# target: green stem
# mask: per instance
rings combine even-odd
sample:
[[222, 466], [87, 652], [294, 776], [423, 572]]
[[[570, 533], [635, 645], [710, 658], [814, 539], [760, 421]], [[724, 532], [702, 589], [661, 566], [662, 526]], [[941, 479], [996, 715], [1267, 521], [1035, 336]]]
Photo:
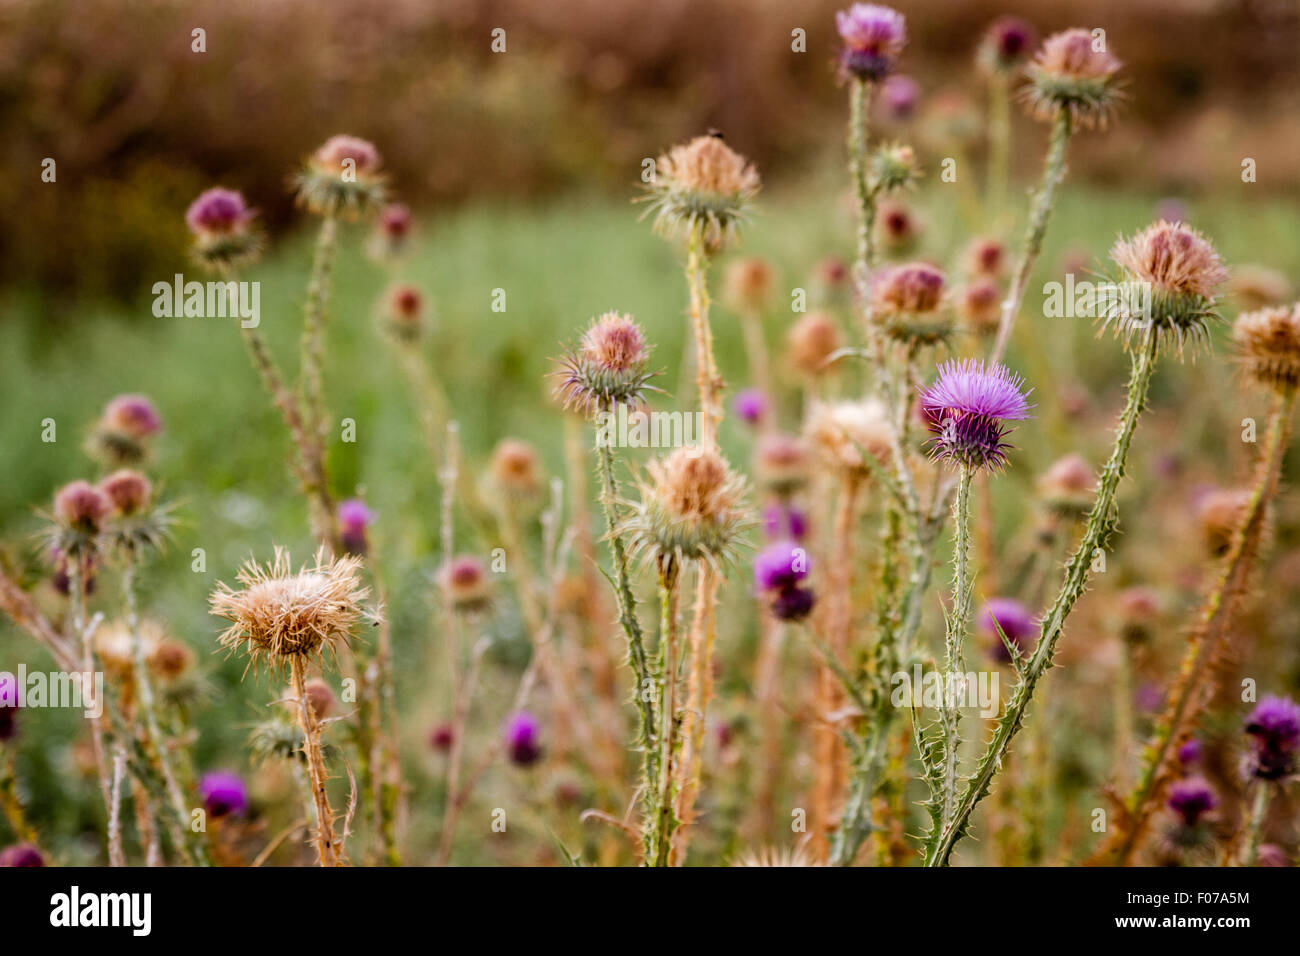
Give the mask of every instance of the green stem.
[[1242, 865], [1252, 867], [1257, 865], [1258, 853], [1262, 838], [1263, 827], [1272, 793], [1272, 787], [1267, 781], [1257, 781], [1247, 832], [1247, 840]]
[[1125, 405], [1119, 420], [1113, 450], [1100, 475], [1096, 499], [1080, 541], [1065, 569], [1065, 578], [1053, 604], [1041, 623], [1039, 640], [1029, 660], [1023, 666], [1017, 685], [988, 747], [964, 791], [950, 824], [944, 828], [927, 858], [927, 866], [947, 866], [954, 848], [965, 833], [974, 809], [987, 794], [1014, 737], [1021, 727], [1027, 708], [1039, 679], [1051, 667], [1056, 645], [1069, 614], [1086, 587], [1095, 553], [1105, 546], [1117, 522], [1115, 499], [1136, 427], [1145, 405], [1156, 362], [1159, 341], [1153, 328], [1148, 328], [1139, 348], [1132, 355], [1132, 371]]
[[956, 694], [957, 681], [965, 674], [964, 650], [971, 619], [971, 583], [969, 566], [972, 468], [964, 463], [960, 469], [958, 487], [953, 509], [954, 521], [952, 607], [948, 617], [946, 633], [946, 671], [945, 690], [953, 695], [943, 701], [942, 714], [944, 737], [944, 785], [942, 822], [945, 829], [950, 825], [956, 810], [958, 777], [957, 772], [960, 742], [960, 709]]
[[661, 776], [657, 801], [657, 812], [652, 819], [652, 830], [646, 833], [646, 859], [649, 866], [664, 867], [669, 865], [673, 837], [679, 822], [675, 810], [674, 779], [674, 763], [677, 758], [678, 740], [677, 687], [678, 683], [679, 647], [677, 620], [677, 592], [678, 568], [673, 558], [669, 557], [660, 564], [660, 604], [659, 671], [663, 678], [662, 704], [660, 709], [659, 762]]
[[1041, 181], [1034, 197], [1028, 226], [1009, 292], [1004, 302], [998, 333], [989, 364], [997, 364], [1004, 355], [1015, 320], [1024, 298], [1031, 272], [1041, 251], [1056, 192], [1066, 173], [1066, 153], [1071, 131], [1070, 112], [1062, 109], [1056, 113]]

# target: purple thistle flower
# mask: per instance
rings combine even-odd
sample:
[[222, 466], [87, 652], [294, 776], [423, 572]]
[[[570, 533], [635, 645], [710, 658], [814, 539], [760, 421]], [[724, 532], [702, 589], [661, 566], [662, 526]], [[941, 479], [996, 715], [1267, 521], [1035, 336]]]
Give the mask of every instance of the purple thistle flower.
[[793, 587], [807, 577], [809, 561], [806, 551], [794, 541], [787, 540], [774, 543], [760, 551], [755, 559], [754, 572], [756, 588], [761, 591], [772, 591]]
[[994, 625], [995, 621], [1011, 644], [1021, 651], [1026, 650], [1026, 642], [1036, 634], [1037, 628], [1033, 615], [1020, 601], [1006, 597], [994, 597], [987, 602], [979, 615], [978, 624], [982, 632], [990, 637], [993, 656], [1000, 661], [1009, 663], [1010, 657]]
[[909, 75], [897, 74], [888, 78], [881, 87], [882, 101], [886, 114], [892, 119], [898, 121], [909, 119], [913, 116], [921, 96], [921, 88], [918, 82]]
[[540, 724], [532, 714], [526, 711], [520, 711], [512, 716], [508, 722], [505, 734], [506, 743], [511, 761], [517, 765], [526, 767], [535, 763], [541, 758], [543, 751], [539, 740], [540, 732]]
[[837, 30], [845, 45], [841, 55], [840, 63], [843, 73], [876, 83], [890, 73], [896, 59], [906, 42], [906, 30], [904, 16], [891, 8], [875, 4], [855, 3], [847, 10], [836, 13]]
[[1177, 782], [1171, 787], [1167, 803], [1169, 809], [1179, 816], [1183, 824], [1190, 828], [1196, 826], [1202, 816], [1217, 806], [1217, 800], [1211, 787], [1204, 778], [1194, 777]]
[[1252, 738], [1254, 749], [1251, 764], [1252, 773], [1261, 779], [1278, 780], [1296, 773], [1296, 755], [1300, 745], [1300, 705], [1288, 698], [1277, 696], [1267, 696], [1260, 701], [1248, 719], [1245, 730]]
[[213, 771], [204, 775], [200, 782], [199, 790], [208, 814], [215, 818], [233, 814], [240, 815], [247, 809], [248, 801], [247, 792], [244, 782], [238, 774], [228, 771]]
[[1190, 738], [1179, 747], [1177, 754], [1177, 760], [1182, 768], [1187, 769], [1199, 763], [1203, 750], [1201, 742], [1195, 738]]
[[804, 512], [793, 506], [782, 504], [771, 504], [764, 509], [763, 520], [765, 533], [768, 538], [774, 540], [789, 538], [800, 542], [807, 533], [807, 520]]
[[254, 215], [239, 192], [218, 187], [206, 190], [197, 197], [188, 208], [185, 217], [188, 228], [196, 235], [225, 235], [242, 230]]
[[815, 594], [810, 588], [797, 586], [780, 589], [771, 600], [770, 609], [775, 618], [785, 621], [797, 621], [806, 618], [811, 612], [815, 604]]
[[15, 867], [44, 867], [46, 864], [43, 856], [36, 846], [25, 843], [18, 843], [5, 848], [0, 854], [0, 868]]
[[935, 459], [951, 459], [968, 468], [1002, 468], [1006, 463], [1006, 452], [1012, 447], [1004, 440], [1010, 429], [1008, 422], [1030, 418], [1023, 379], [1000, 364], [990, 369], [981, 360], [949, 360], [939, 367], [939, 375], [934, 384], [921, 391], [921, 412], [933, 435], [931, 453]]
[[339, 503], [337, 514], [342, 546], [350, 553], [356, 555], [365, 555], [368, 549], [367, 530], [374, 518], [374, 514], [361, 499], [349, 499]]
[[10, 740], [16, 735], [16, 716], [18, 708], [18, 687], [16, 678], [10, 673], [0, 673], [0, 743]]
[[437, 752], [446, 753], [450, 751], [455, 740], [455, 733], [452, 723], [444, 722], [435, 726], [430, 733], [429, 738], [430, 746]]
[[746, 389], [736, 395], [733, 404], [733, 409], [737, 417], [751, 425], [758, 425], [765, 417], [768, 410], [768, 402], [766, 396], [759, 389]]

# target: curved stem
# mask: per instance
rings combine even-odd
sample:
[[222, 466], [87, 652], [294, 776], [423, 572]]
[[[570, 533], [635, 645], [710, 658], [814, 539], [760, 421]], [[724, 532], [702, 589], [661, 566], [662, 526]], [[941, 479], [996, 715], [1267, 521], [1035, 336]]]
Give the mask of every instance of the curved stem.
[[333, 816], [326, 789], [327, 778], [320, 741], [320, 727], [313, 708], [305, 690], [305, 664], [300, 654], [290, 655], [290, 667], [293, 692], [297, 700], [297, 710], [300, 726], [304, 734], [303, 747], [312, 787], [313, 804], [316, 816], [315, 838], [320, 866], [340, 866], [333, 830]]
[[1038, 681], [1052, 664], [1057, 642], [1069, 614], [1086, 587], [1095, 554], [1104, 547], [1116, 524], [1115, 499], [1136, 427], [1145, 405], [1155, 366], [1159, 341], [1153, 328], [1148, 328], [1140, 347], [1132, 354], [1132, 370], [1125, 406], [1120, 417], [1112, 452], [1100, 475], [1096, 498], [1080, 541], [1065, 569], [1065, 578], [1053, 604], [1041, 623], [1039, 640], [1031, 657], [1023, 666], [1020, 677], [992, 739], [964, 791], [950, 824], [942, 830], [926, 861], [929, 866], [947, 866], [954, 847], [966, 831], [973, 810], [985, 796], [1022, 722]]

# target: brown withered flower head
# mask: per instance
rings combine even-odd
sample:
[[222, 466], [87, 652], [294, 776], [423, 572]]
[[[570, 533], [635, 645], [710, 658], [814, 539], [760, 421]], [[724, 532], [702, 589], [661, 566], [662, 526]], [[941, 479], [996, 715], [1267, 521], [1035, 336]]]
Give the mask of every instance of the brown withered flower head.
[[761, 187], [760, 177], [752, 164], [726, 144], [720, 135], [704, 135], [674, 147], [658, 158], [653, 179], [648, 185], [650, 209], [655, 213], [655, 231], [668, 236], [698, 235], [709, 254], [719, 252], [736, 236], [745, 219], [749, 204]]
[[802, 375], [814, 378], [826, 374], [831, 368], [830, 360], [832, 355], [843, 346], [844, 340], [839, 324], [829, 312], [813, 311], [804, 315], [788, 329], [786, 340], [786, 353], [793, 368]]
[[1115, 77], [1122, 65], [1107, 49], [1105, 34], [1080, 28], [1073, 28], [1049, 36], [1026, 69], [1030, 80], [1023, 96], [1032, 113], [1039, 119], [1051, 119], [1060, 111], [1068, 112], [1072, 125], [1088, 129], [1105, 126], [1116, 104], [1118, 93]]
[[288, 552], [277, 547], [273, 560], [264, 567], [251, 558], [237, 573], [238, 591], [220, 582], [210, 597], [210, 613], [232, 622], [219, 638], [220, 645], [232, 652], [240, 648], [248, 655], [250, 667], [264, 661], [275, 670], [295, 655], [314, 656], [350, 643], [351, 630], [363, 613], [362, 605], [370, 590], [362, 585], [360, 576], [361, 560], [351, 555], [329, 559], [323, 549], [316, 553], [314, 563], [294, 573]]
[[888, 470], [892, 461], [892, 435], [884, 407], [873, 398], [859, 401], [817, 402], [811, 408], [805, 422], [804, 435], [825, 465], [837, 471], [861, 479], [870, 478], [872, 462], [878, 467]]
[[872, 283], [872, 315], [890, 338], [912, 347], [938, 344], [946, 339], [952, 330], [952, 318], [943, 306], [944, 276], [940, 270], [926, 263], [909, 263], [882, 270]]
[[1300, 303], [1290, 305], [1266, 308], [1240, 314], [1233, 327], [1233, 338], [1242, 367], [1254, 381], [1280, 394], [1288, 394], [1300, 387]]

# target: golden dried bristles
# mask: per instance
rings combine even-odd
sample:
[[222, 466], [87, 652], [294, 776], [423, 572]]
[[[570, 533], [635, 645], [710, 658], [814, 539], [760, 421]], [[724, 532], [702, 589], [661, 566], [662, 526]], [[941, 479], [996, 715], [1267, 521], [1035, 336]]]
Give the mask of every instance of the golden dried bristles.
[[760, 315], [767, 306], [771, 296], [774, 280], [772, 266], [765, 260], [758, 257], [746, 257], [733, 262], [727, 270], [725, 278], [725, 296], [730, 308], [743, 315]]
[[699, 234], [708, 253], [718, 252], [734, 236], [743, 220], [749, 202], [761, 187], [760, 177], [752, 164], [728, 146], [720, 135], [711, 134], [697, 137], [686, 143], [675, 146], [658, 158], [653, 182], [649, 186], [657, 231], [667, 235]]
[[803, 315], [787, 332], [787, 354], [792, 365], [799, 373], [811, 377], [824, 376], [830, 369], [827, 361], [843, 344], [843, 336], [840, 328], [834, 317], [827, 312], [815, 311]]
[[1208, 338], [1208, 324], [1217, 318], [1215, 295], [1229, 274], [1214, 246], [1199, 232], [1183, 224], [1160, 220], [1126, 240], [1121, 237], [1112, 248], [1110, 257], [1120, 268], [1125, 284], [1117, 288], [1133, 288], [1133, 294], [1120, 295], [1107, 309], [1103, 323], [1114, 327], [1120, 336], [1131, 341], [1135, 334], [1150, 329], [1161, 339], [1173, 336], [1180, 351], [1186, 341], [1198, 342]]
[[1290, 393], [1300, 386], [1300, 302], [1292, 305], [1266, 308], [1240, 314], [1233, 327], [1233, 338], [1243, 365], [1251, 377], [1257, 382], [1279, 393]]
[[715, 565], [728, 563], [734, 558], [739, 534], [750, 521], [742, 503], [747, 489], [743, 478], [734, 472], [718, 451], [710, 447], [683, 447], [675, 450], [664, 459], [652, 461], [647, 466], [648, 482], [642, 482], [640, 502], [629, 502], [631, 511], [624, 528], [630, 539], [630, 551], [635, 555], [662, 563], [666, 559], [703, 561]]
[[233, 623], [219, 636], [219, 644], [231, 652], [242, 647], [253, 665], [264, 658], [275, 669], [295, 655], [313, 655], [349, 642], [351, 629], [363, 612], [361, 604], [370, 593], [360, 581], [361, 560], [353, 555], [328, 559], [323, 549], [316, 553], [314, 563], [294, 573], [287, 551], [277, 547], [273, 561], [264, 566], [251, 559], [238, 571], [237, 580], [243, 587], [237, 591], [220, 582], [210, 598], [210, 612]]
[[869, 455], [879, 467], [888, 469], [892, 460], [892, 434], [883, 405], [874, 399], [860, 401], [818, 402], [813, 405], [805, 422], [804, 434], [823, 462], [832, 468], [860, 478], [869, 477], [871, 468], [864, 455]]
[[732, 866], [737, 867], [819, 867], [823, 865], [817, 862], [801, 848], [797, 847], [793, 849], [786, 848], [764, 847], [756, 851], [749, 851], [736, 859]]
[[507, 504], [535, 504], [542, 491], [539, 456], [536, 449], [528, 443], [517, 439], [506, 438], [499, 442], [492, 453], [488, 471], [490, 490]]

